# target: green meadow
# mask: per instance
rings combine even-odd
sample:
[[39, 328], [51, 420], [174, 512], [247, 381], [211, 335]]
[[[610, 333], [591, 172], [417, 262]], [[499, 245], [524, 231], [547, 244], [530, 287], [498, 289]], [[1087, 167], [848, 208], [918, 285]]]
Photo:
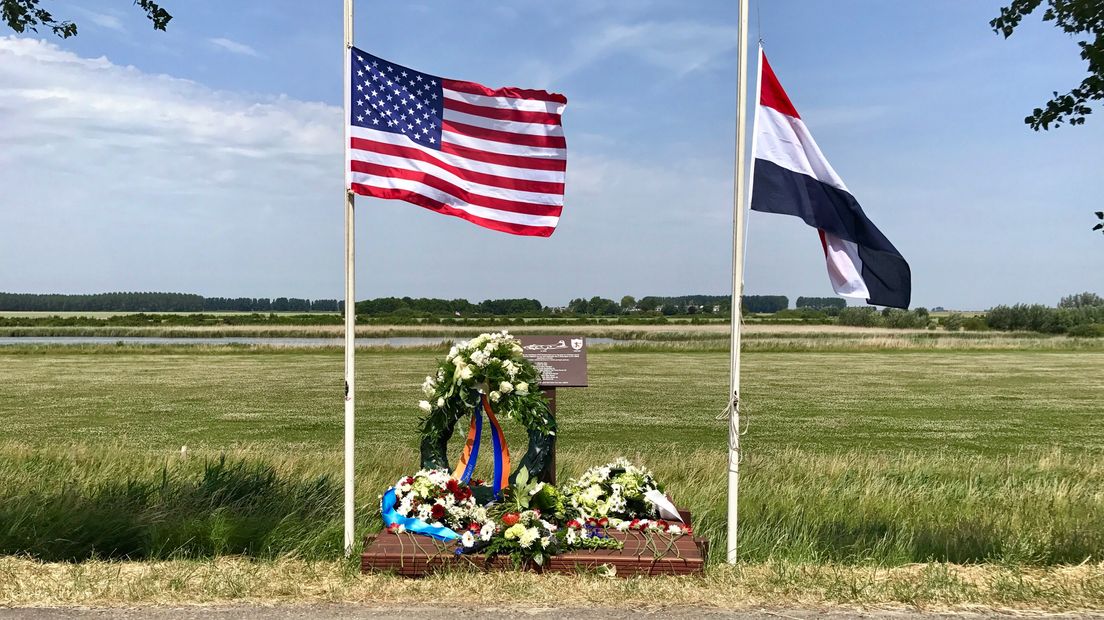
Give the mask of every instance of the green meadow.
[[[909, 571], [915, 564], [1007, 571], [1009, 594], [934, 595], [925, 600], [1069, 606], [1104, 604], [1104, 435], [1100, 403], [1104, 358], [1098, 346], [1061, 348], [856, 348], [750, 350], [744, 357], [744, 422], [742, 445], [740, 568], [723, 567], [727, 423], [717, 419], [727, 391], [727, 351], [693, 346], [596, 348], [590, 354], [591, 388], [559, 390], [560, 480], [622, 455], [653, 469], [677, 503], [692, 510], [698, 534], [712, 540], [710, 579], [735, 580], [733, 569], [773, 584], [807, 581], [809, 567], [835, 571], [838, 579], [878, 582], [877, 571]], [[196, 562], [259, 561], [271, 571], [282, 562], [320, 563], [355, 590], [352, 564], [341, 559], [342, 356], [340, 351], [233, 347], [24, 347], [0, 348], [0, 558], [8, 555], [9, 585], [43, 567], [95, 567], [120, 561]], [[358, 353], [357, 498], [361, 532], [378, 530], [378, 497], [391, 481], [416, 468], [419, 385], [443, 350], [367, 350]], [[863, 589], [849, 596], [823, 573], [816, 600], [909, 601], [912, 590]], [[1038, 570], [1043, 581], [1079, 565], [1087, 568], [1059, 593], [1009, 585]], [[0, 586], [0, 600], [32, 600], [19, 585]], [[960, 582], [922, 573], [922, 587]], [[508, 428], [512, 450], [522, 453], [525, 439]]]

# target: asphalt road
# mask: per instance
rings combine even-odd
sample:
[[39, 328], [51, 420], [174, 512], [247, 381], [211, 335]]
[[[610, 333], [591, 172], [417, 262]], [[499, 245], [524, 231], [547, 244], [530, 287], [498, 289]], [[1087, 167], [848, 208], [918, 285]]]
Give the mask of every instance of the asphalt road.
[[190, 620], [195, 619], [240, 620], [285, 620], [312, 619], [331, 620], [361, 618], [372, 619], [396, 618], [425, 620], [450, 619], [578, 619], [582, 620], [648, 618], [703, 619], [738, 618], [745, 620], [903, 620], [907, 618], [924, 618], [930, 620], [973, 620], [1041, 618], [1085, 618], [1104, 619], [1104, 612], [1059, 614], [1034, 612], [1001, 613], [983, 612], [928, 613], [909, 611], [826, 611], [783, 609], [754, 609], [735, 611], [697, 608], [614, 609], [592, 608], [536, 608], [530, 609], [500, 608], [396, 607], [377, 607], [361, 605], [307, 605], [303, 606], [271, 606], [116, 608], [100, 609], [76, 608], [0, 608], [0, 620], [16, 619], [43, 620], [84, 619], [115, 619]]

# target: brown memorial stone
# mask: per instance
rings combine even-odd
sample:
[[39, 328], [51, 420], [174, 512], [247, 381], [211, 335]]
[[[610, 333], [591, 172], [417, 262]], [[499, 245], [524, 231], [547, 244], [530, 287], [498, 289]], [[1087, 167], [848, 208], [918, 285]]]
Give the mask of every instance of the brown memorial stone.
[[542, 376], [541, 387], [587, 387], [587, 379], [586, 339], [582, 337], [562, 336], [520, 336], [519, 339], [526, 358], [533, 363]]

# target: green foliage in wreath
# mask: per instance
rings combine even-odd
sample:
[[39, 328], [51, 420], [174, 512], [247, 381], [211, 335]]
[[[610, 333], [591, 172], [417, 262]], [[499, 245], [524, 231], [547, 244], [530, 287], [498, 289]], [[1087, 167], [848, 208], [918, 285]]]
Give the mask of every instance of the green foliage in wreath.
[[539, 389], [540, 372], [523, 356], [523, 350], [517, 339], [504, 332], [483, 334], [469, 341], [452, 347], [445, 359], [439, 362], [436, 374], [426, 377], [422, 387], [426, 399], [418, 403], [424, 414], [420, 423], [422, 468], [448, 469], [447, 444], [458, 420], [474, 411], [485, 393], [497, 418], [516, 420], [526, 429], [529, 437], [529, 448], [519, 465], [535, 476], [547, 467], [556, 426], [547, 401]]

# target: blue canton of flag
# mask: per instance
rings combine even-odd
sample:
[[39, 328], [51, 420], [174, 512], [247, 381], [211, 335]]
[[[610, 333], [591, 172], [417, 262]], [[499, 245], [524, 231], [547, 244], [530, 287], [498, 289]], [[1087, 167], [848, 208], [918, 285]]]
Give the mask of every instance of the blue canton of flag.
[[350, 118], [352, 125], [404, 135], [417, 143], [431, 148], [440, 149], [444, 97], [440, 78], [393, 63], [356, 49], [352, 59]]

